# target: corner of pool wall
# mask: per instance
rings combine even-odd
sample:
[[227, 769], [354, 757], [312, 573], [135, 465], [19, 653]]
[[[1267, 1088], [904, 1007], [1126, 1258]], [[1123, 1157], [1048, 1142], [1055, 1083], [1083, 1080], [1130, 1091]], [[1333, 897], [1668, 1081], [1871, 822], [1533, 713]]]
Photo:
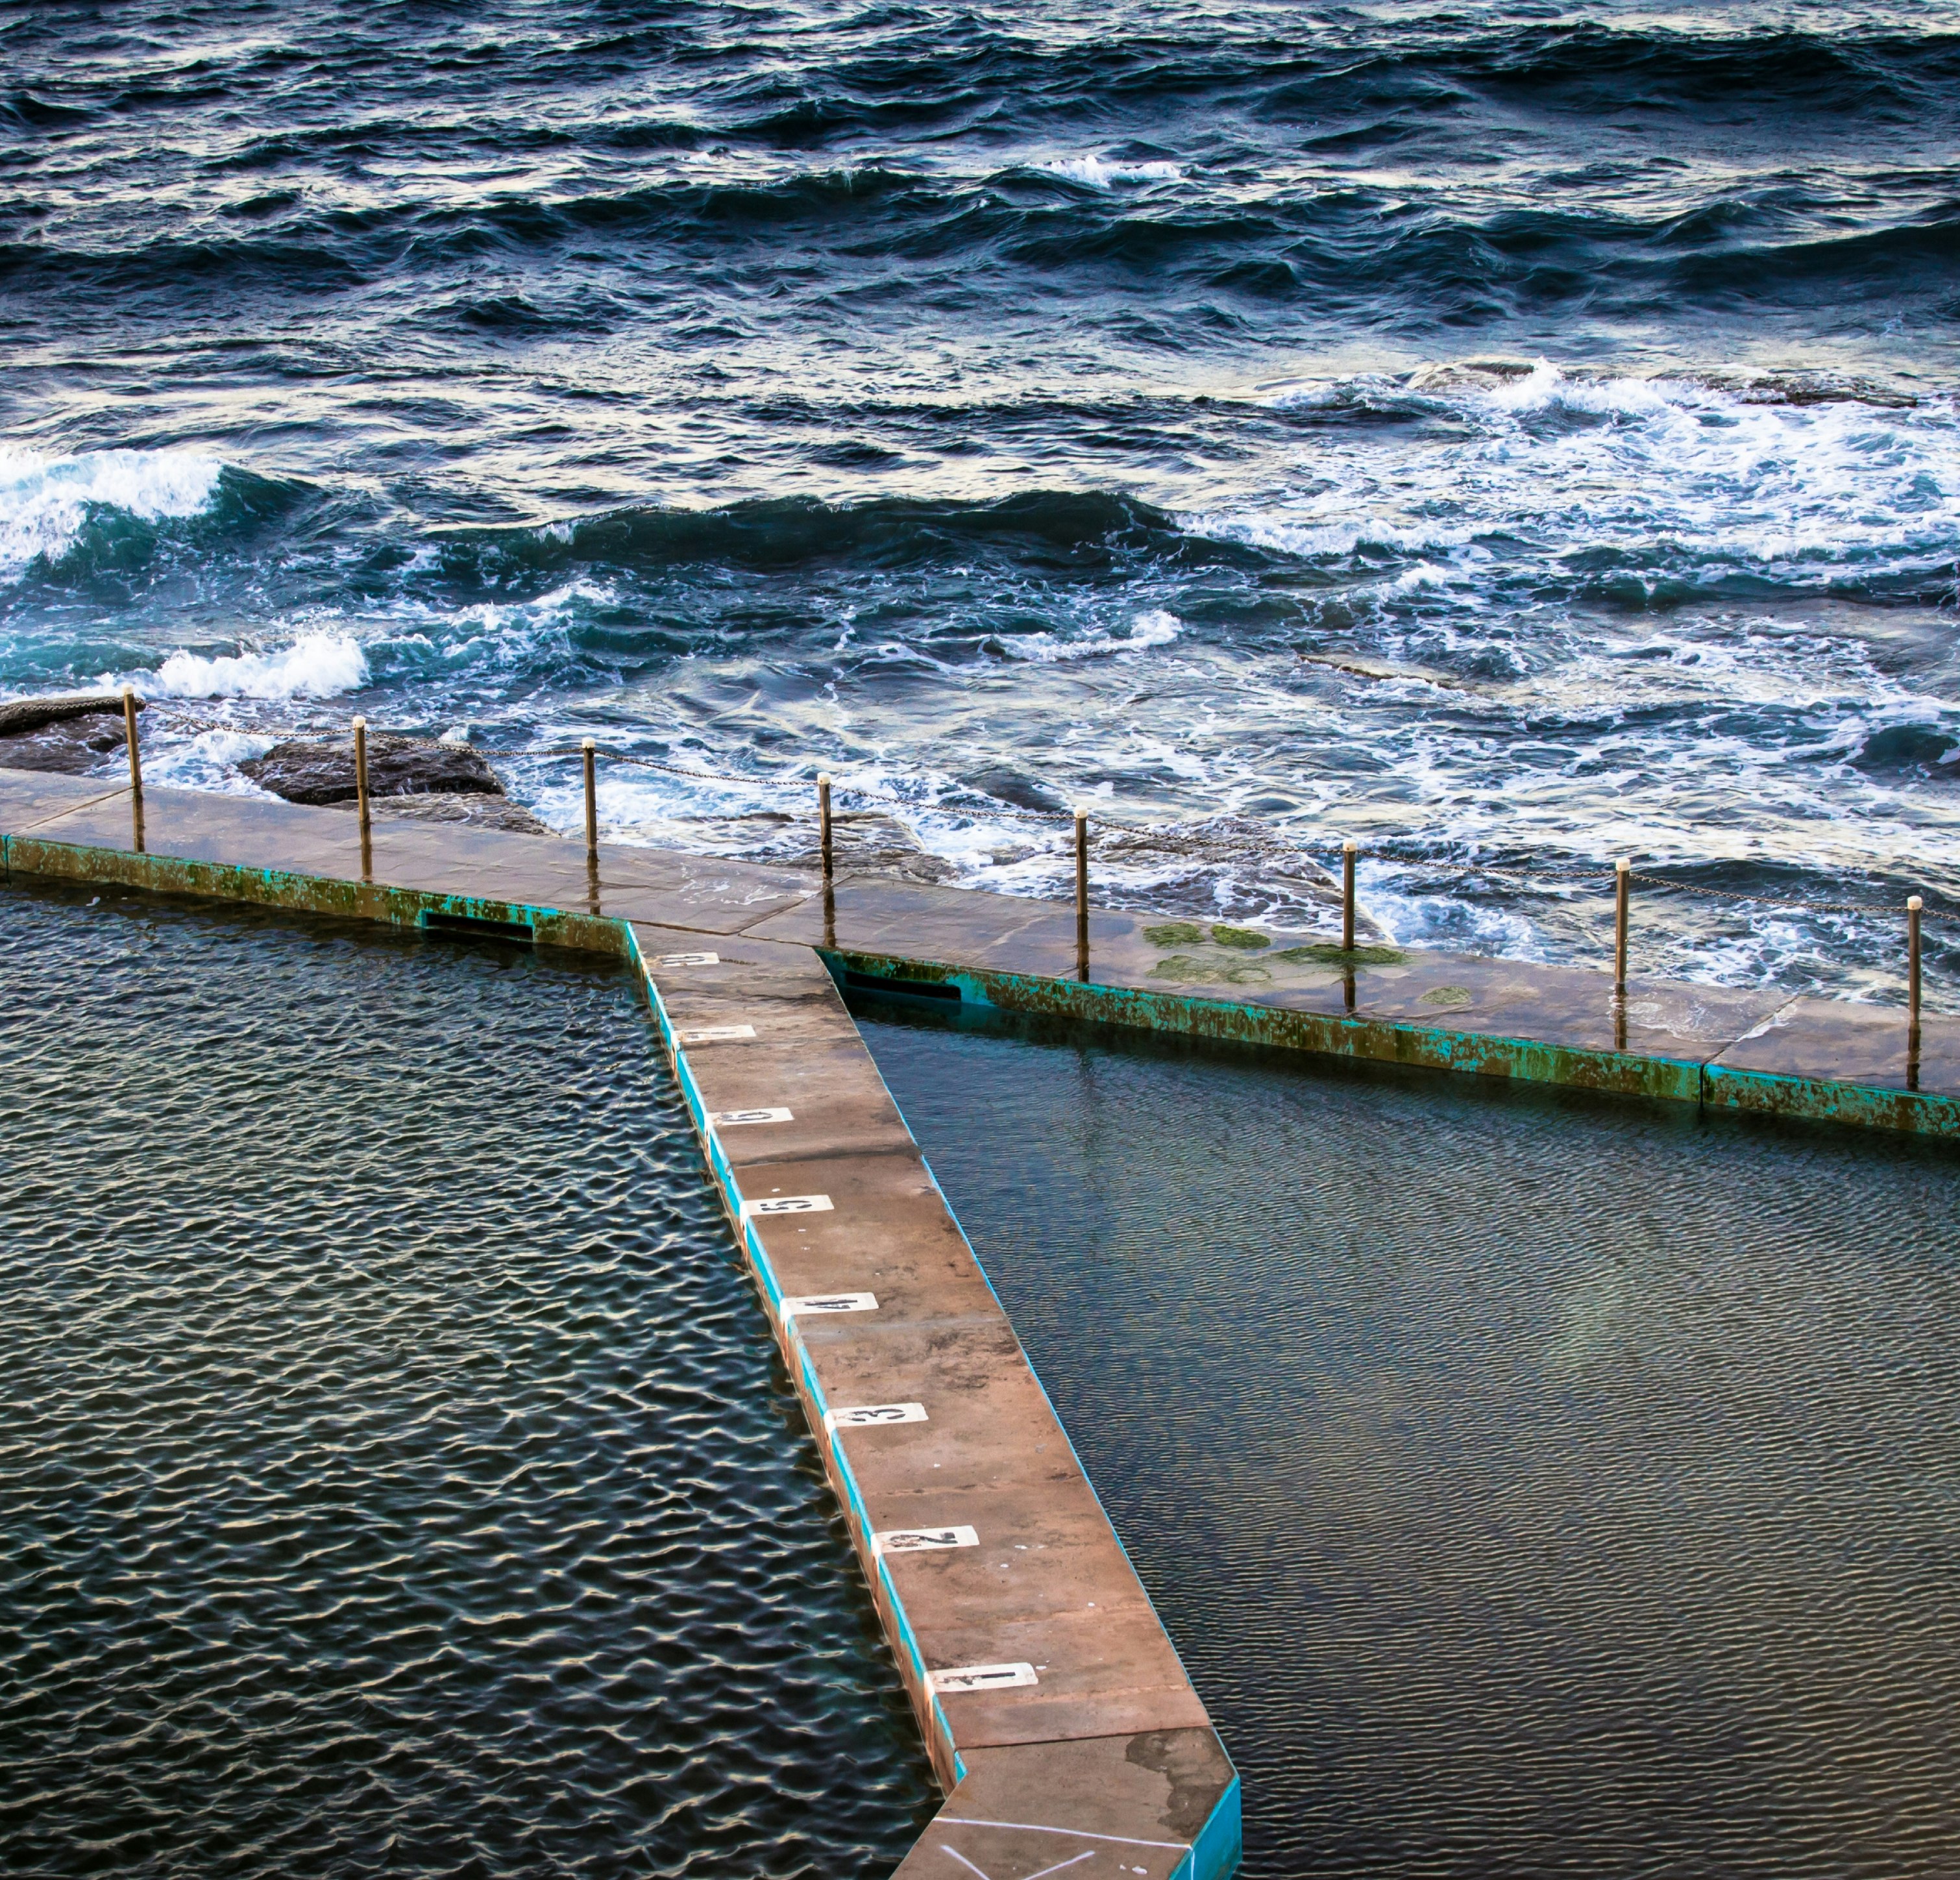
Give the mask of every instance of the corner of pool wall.
[[1239, 1869], [1242, 1858], [1242, 1783], [1235, 1767], [1228, 1786], [1214, 1808], [1193, 1846], [1191, 1857], [1192, 1880], [1229, 1880]]

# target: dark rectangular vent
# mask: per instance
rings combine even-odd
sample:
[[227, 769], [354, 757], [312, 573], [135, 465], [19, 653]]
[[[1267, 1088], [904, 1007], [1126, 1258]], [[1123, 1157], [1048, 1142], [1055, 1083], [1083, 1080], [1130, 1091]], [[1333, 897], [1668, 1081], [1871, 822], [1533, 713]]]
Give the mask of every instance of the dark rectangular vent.
[[431, 911], [422, 913], [422, 925], [427, 932], [453, 937], [495, 940], [529, 946], [535, 942], [535, 929], [530, 922], [502, 921], [487, 918]]
[[915, 997], [943, 1002], [959, 1002], [962, 995], [957, 984], [896, 977], [883, 977], [847, 968], [845, 973], [845, 990], [877, 996]]

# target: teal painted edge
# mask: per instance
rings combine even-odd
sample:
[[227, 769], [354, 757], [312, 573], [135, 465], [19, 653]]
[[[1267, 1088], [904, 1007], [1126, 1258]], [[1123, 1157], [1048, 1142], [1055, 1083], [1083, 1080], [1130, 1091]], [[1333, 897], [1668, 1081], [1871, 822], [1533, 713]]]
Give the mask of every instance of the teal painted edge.
[[[1828, 1079], [1783, 1076], [1687, 1059], [1677, 1060], [1204, 998], [826, 948], [818, 951], [841, 985], [845, 967], [879, 978], [907, 978], [959, 986], [963, 999], [980, 1005], [1304, 1051], [1314, 1054], [1465, 1072], [1948, 1139], [1960, 1138], [1960, 1098]], [[0, 834], [0, 869], [7, 874], [102, 882], [411, 926], [429, 912], [531, 924], [538, 942], [619, 956], [625, 952], [622, 919], [529, 904], [60, 843], [31, 836]]]
[[7, 875], [105, 884], [411, 927], [431, 913], [530, 926], [538, 942], [620, 957], [625, 949], [621, 936], [625, 923], [616, 917], [575, 913], [536, 904], [355, 881], [302, 873], [52, 842], [30, 836], [0, 836], [0, 865]]
[[1711, 1062], [1704, 1067], [1704, 1102], [1711, 1107], [1831, 1122], [1861, 1128], [1878, 1128], [1945, 1138], [1960, 1138], [1960, 1099], [1939, 1093], [1919, 1092], [1898, 1088], [1850, 1084], [1745, 1069]]
[[1192, 1880], [1227, 1880], [1238, 1870], [1242, 1856], [1242, 1783], [1235, 1769], [1230, 1783], [1194, 1842], [1188, 1862]]
[[841, 986], [846, 969], [865, 977], [957, 986], [963, 1001], [975, 1005], [1304, 1052], [1312, 1055], [1491, 1076], [1596, 1092], [1960, 1139], [1960, 1098], [1822, 1079], [1805, 1079], [1736, 1069], [1711, 1059], [1669, 1059], [1370, 1019], [980, 969], [954, 968], [901, 956], [824, 950], [822, 955]]

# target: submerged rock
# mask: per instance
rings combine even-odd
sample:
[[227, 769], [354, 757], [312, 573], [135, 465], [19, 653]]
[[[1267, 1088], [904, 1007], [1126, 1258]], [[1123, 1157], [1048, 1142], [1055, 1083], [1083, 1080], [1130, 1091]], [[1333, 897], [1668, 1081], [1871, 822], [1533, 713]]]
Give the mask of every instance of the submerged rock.
[[[371, 816], [374, 821], [392, 820], [430, 823], [460, 824], [511, 833], [555, 836], [558, 833], [528, 810], [503, 795], [450, 792], [371, 798]], [[352, 811], [358, 806], [351, 797], [329, 806]]]
[[[482, 755], [466, 747], [388, 734], [371, 733], [367, 741], [370, 800], [435, 795], [480, 795], [501, 798], [505, 794], [501, 779]], [[239, 770], [260, 787], [290, 801], [321, 806], [355, 801], [358, 796], [352, 735], [345, 738], [288, 740], [261, 756], [240, 763]]]
[[85, 773], [125, 743], [122, 698], [117, 693], [14, 699], [0, 703], [0, 768], [76, 774]]

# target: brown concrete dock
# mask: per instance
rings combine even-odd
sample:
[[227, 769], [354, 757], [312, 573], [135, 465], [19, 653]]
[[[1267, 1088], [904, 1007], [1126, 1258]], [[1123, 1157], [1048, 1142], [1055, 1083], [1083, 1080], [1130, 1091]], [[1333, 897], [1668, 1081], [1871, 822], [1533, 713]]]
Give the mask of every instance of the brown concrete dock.
[[842, 1002], [840, 980], [960, 1005], [1041, 1012], [1267, 1045], [1949, 1136], [1960, 1136], [1960, 1020], [1929, 1016], [1913, 1040], [1903, 1012], [1638, 980], [1617, 1000], [1608, 973], [1374, 948], [1344, 955], [1323, 939], [1110, 912], [1092, 917], [1090, 977], [1077, 977], [1073, 909], [981, 894], [842, 876], [829, 894], [808, 874], [645, 849], [603, 846], [596, 862], [559, 840], [409, 821], [377, 824], [365, 865], [354, 816], [260, 798], [149, 789], [142, 797], [141, 853], [130, 792], [94, 779], [0, 771], [0, 851], [8, 875], [97, 881], [409, 924], [450, 925], [626, 955], [638, 963], [724, 1199], [832, 1476], [949, 1801], [902, 1870], [907, 1880], [1019, 1880], [1069, 1867], [1179, 1880], [1227, 1875], [1238, 1859], [1238, 1786], [1228, 1758], [976, 1260], [938, 1192]]

